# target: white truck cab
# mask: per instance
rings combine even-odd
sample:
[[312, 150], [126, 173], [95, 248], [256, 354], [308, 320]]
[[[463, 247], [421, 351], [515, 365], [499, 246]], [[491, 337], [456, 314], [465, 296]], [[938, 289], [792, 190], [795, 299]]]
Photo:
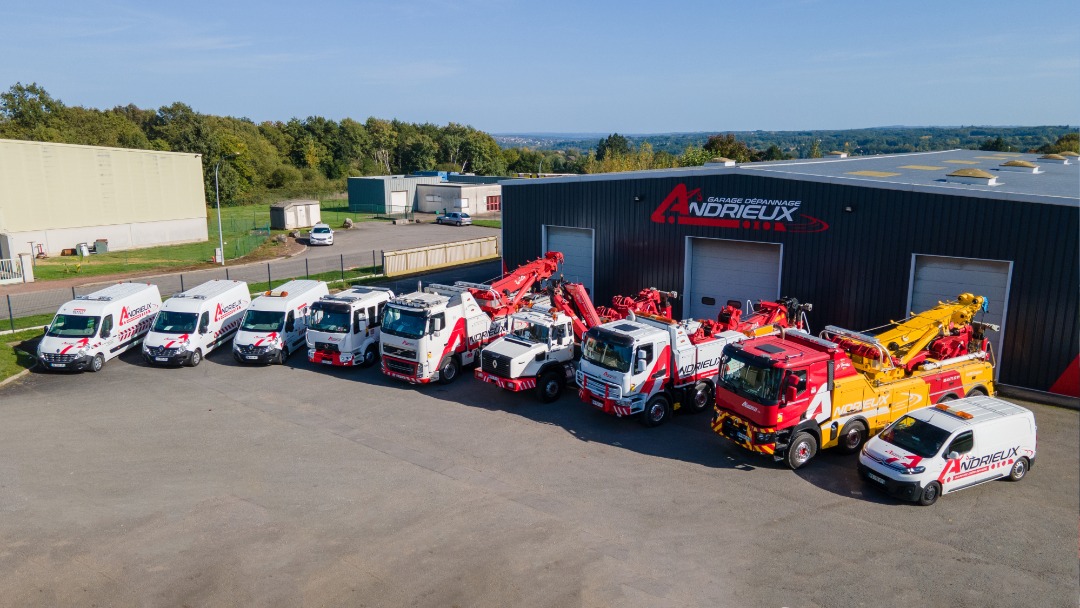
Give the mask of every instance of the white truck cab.
[[163, 303], [143, 344], [142, 354], [149, 365], [178, 365], [197, 366], [206, 355], [233, 337], [251, 300], [247, 282], [228, 280], [211, 280], [191, 289], [176, 294]]
[[860, 454], [858, 468], [861, 477], [896, 497], [924, 505], [933, 504], [940, 496], [1002, 478], [1018, 481], [1024, 477], [1033, 464], [1036, 454], [1036, 425], [1033, 413], [1028, 409], [994, 397], [978, 396], [955, 400], [910, 412], [890, 425], [866, 443]]
[[161, 306], [160, 294], [156, 285], [137, 283], [119, 283], [87, 295], [81, 296], [62, 305], [47, 329], [37, 348], [37, 358], [44, 368], [50, 370], [85, 370], [96, 372], [101, 370], [105, 362], [136, 346], [149, 330], [155, 314]]
[[306, 338], [309, 361], [318, 364], [349, 367], [354, 366], [368, 367], [378, 361], [381, 319], [385, 304], [395, 296], [390, 289], [379, 287], [355, 286], [336, 294], [324, 296], [309, 307]]
[[254, 299], [245, 314], [233, 342], [233, 356], [240, 363], [284, 363], [290, 354], [305, 347], [308, 309], [316, 301], [329, 294], [327, 283], [315, 280], [292, 280]]
[[476, 378], [508, 390], [517, 391], [536, 389], [538, 398], [543, 402], [552, 402], [560, 396], [564, 385], [573, 380], [573, 364], [576, 351], [572, 322], [569, 316], [557, 310], [535, 305], [515, 313], [509, 317], [509, 331], [506, 335], [496, 339], [481, 350], [479, 367], [474, 373]]

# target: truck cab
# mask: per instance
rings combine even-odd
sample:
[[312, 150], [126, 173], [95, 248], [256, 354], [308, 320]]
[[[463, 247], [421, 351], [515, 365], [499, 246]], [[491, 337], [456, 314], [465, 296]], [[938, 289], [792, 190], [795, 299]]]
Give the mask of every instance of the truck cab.
[[511, 315], [508, 322], [508, 333], [483, 348], [480, 355], [481, 363], [475, 374], [477, 378], [511, 391], [536, 390], [541, 401], [550, 402], [558, 398], [566, 382], [572, 380], [575, 343], [571, 318], [562, 312], [544, 307], [534, 306]]
[[381, 316], [386, 303], [395, 296], [388, 288], [357, 286], [333, 295], [324, 296], [309, 307], [307, 322], [306, 340], [309, 361], [318, 364], [349, 367], [355, 366], [368, 367], [375, 363], [379, 354]]

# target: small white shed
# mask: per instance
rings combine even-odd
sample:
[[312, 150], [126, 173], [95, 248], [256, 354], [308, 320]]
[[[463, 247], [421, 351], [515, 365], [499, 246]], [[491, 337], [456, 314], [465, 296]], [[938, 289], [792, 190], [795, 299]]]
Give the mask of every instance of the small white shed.
[[294, 199], [279, 202], [272, 204], [270, 209], [271, 215], [271, 228], [288, 230], [313, 226], [321, 221], [320, 204], [318, 200], [308, 200]]

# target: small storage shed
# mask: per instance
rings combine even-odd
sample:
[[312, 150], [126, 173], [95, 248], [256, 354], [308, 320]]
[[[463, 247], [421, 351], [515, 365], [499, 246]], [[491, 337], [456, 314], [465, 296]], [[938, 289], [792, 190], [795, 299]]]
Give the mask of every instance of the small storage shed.
[[308, 200], [294, 199], [279, 202], [272, 204], [270, 209], [271, 217], [271, 228], [286, 230], [313, 226], [321, 221], [320, 204], [318, 200]]

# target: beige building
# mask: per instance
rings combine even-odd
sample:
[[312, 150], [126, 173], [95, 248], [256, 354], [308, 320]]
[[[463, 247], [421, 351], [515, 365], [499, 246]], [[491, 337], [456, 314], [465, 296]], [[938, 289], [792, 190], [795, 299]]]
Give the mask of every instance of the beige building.
[[421, 184], [416, 186], [417, 211], [426, 213], [465, 212], [471, 215], [482, 215], [501, 211], [501, 186], [496, 183], [475, 183], [444, 182], [433, 184]]
[[49, 255], [58, 255], [61, 250], [101, 239], [107, 240], [109, 251], [207, 240], [206, 202], [203, 184], [201, 155], [195, 154], [10, 140], [0, 140], [0, 259], [31, 251], [31, 240]]

